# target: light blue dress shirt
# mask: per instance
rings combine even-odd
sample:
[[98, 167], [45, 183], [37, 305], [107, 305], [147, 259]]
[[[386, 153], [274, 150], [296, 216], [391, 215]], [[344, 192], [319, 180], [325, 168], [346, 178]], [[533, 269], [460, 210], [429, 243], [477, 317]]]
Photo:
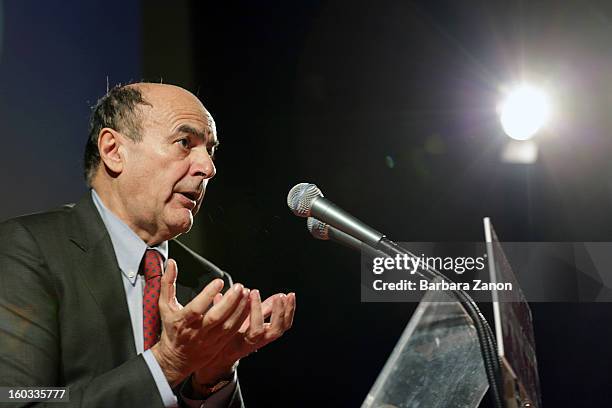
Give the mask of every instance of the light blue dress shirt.
[[[92, 189], [92, 198], [110, 236], [116, 257], [120, 268], [132, 326], [137, 353], [142, 355], [151, 372], [165, 407], [178, 407], [178, 401], [151, 350], [144, 351], [143, 328], [143, 308], [142, 304], [144, 283], [144, 276], [138, 274], [141, 261], [148, 247], [142, 239], [104, 205], [96, 192]], [[183, 396], [183, 400], [191, 407], [210, 408], [223, 407], [227, 405], [237, 383], [237, 378], [235, 374], [233, 381], [205, 400], [192, 400]], [[162, 256], [165, 264], [168, 257], [168, 242], [164, 241], [151, 249], [157, 250]]]

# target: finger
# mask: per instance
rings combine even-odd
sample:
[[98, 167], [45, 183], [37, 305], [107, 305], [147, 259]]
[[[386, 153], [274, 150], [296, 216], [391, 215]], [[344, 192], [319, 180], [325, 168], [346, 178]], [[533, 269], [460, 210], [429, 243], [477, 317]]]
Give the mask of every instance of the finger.
[[[272, 307], [275, 296], [276, 298], [280, 294], [276, 294], [268, 298], [263, 302], [261, 300], [261, 295], [258, 289], [256, 293], [251, 292], [252, 300], [256, 298], [258, 305], [258, 309], [261, 309], [262, 320], [267, 319], [270, 315], [272, 311]], [[250, 319], [245, 321], [239, 331], [242, 333], [246, 333], [251, 324]], [[251, 309], [253, 309], [253, 303], [252, 305]]]
[[273, 295], [266, 299], [262, 304], [262, 310], [263, 318], [266, 319], [271, 315], [273, 309], [274, 299], [279, 297], [282, 294], [277, 294]]
[[220, 302], [214, 305], [204, 314], [204, 325], [213, 325], [225, 321], [233, 312], [239, 304], [243, 297], [243, 291], [244, 287], [241, 283], [236, 283], [224, 294]]
[[282, 328], [284, 317], [284, 298], [287, 297], [283, 294], [278, 294], [273, 297], [273, 307], [271, 321], [270, 323], [264, 323], [264, 334], [263, 339], [259, 341], [258, 347], [262, 347], [266, 345], [280, 337], [283, 333]]
[[270, 324], [267, 335], [268, 339], [271, 340], [275, 339], [281, 336], [283, 332], [284, 322], [284, 311], [286, 303], [286, 295], [282, 294], [275, 298], [272, 313]]
[[190, 316], [192, 317], [197, 316], [201, 316], [206, 311], [213, 301], [214, 297], [222, 290], [224, 283], [222, 279], [216, 279], [211, 282], [190, 302], [186, 305], [182, 311], [185, 317]]
[[220, 302], [223, 296], [223, 294], [221, 293], [217, 293], [219, 294], [216, 294], [213, 300], [213, 305], [215, 305]]
[[248, 330], [246, 334], [246, 338], [248, 343], [253, 344], [257, 343], [263, 334], [264, 332], [264, 317], [263, 315], [261, 298], [258, 290], [251, 291], [251, 302], [249, 322]]
[[244, 287], [242, 294], [242, 298], [239, 303], [232, 313], [226, 320], [223, 324], [223, 327], [225, 334], [235, 334], [241, 326], [247, 319], [250, 312], [250, 290]]
[[168, 259], [166, 268], [161, 278], [160, 285], [160, 300], [159, 298], [160, 313], [166, 311], [166, 307], [173, 311], [176, 311], [180, 309], [178, 302], [176, 299], [176, 280], [178, 273], [177, 263], [172, 259]]
[[292, 325], [296, 307], [296, 297], [295, 293], [288, 293], [287, 298], [286, 306], [284, 316], [284, 322], [285, 326], [283, 331], [288, 330]]

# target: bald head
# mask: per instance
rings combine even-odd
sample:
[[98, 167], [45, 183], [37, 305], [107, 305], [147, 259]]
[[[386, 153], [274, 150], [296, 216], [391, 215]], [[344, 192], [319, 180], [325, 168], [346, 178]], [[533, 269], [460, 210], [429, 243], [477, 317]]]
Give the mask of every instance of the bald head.
[[155, 83], [148, 83], [134, 83], [123, 86], [124, 89], [131, 89], [139, 91], [146, 99], [159, 102], [166, 100], [173, 100], [181, 98], [185, 98], [203, 107], [200, 101], [190, 92], [176, 85]]

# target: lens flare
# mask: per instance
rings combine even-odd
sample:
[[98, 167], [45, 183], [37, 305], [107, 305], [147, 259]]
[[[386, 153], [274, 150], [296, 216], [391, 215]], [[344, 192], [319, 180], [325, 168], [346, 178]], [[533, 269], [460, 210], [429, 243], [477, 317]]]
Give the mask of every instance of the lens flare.
[[511, 138], [517, 140], [527, 140], [533, 137], [547, 122], [550, 116], [551, 109], [547, 95], [542, 91], [529, 85], [522, 85], [509, 93], [506, 98], [501, 104], [499, 109], [500, 115], [500, 119], [504, 132]]

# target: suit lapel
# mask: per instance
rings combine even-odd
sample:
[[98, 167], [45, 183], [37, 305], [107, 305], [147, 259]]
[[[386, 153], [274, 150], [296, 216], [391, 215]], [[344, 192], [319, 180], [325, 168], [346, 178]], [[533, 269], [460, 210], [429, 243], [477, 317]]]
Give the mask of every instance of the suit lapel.
[[130, 316], [120, 271], [109, 235], [99, 214], [92, 200], [90, 191], [74, 206], [72, 224], [70, 228], [70, 240], [79, 248], [76, 262], [86, 285], [104, 317], [110, 334], [113, 340], [109, 346], [116, 361], [123, 362], [136, 354]]

